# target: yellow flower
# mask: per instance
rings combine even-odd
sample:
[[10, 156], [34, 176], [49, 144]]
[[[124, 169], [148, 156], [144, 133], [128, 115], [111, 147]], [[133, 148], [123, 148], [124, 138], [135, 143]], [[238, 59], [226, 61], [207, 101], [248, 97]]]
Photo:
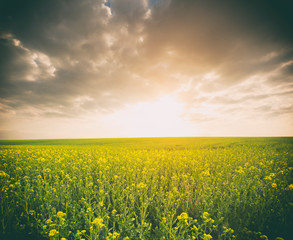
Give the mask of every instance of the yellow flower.
[[101, 218], [95, 218], [92, 223], [93, 224], [100, 228], [101, 228], [106, 225], [103, 224], [103, 219]]
[[113, 233], [108, 233], [108, 236], [106, 238], [107, 240], [110, 239], [118, 239], [120, 235], [119, 233], [115, 232], [112, 234]]
[[137, 186], [138, 189], [143, 189], [147, 187], [147, 185], [141, 182], [141, 184], [140, 182]]
[[50, 219], [47, 219], [46, 222], [46, 224], [50, 225], [50, 224], [54, 222]]
[[272, 180], [271, 176], [267, 176], [263, 179], [268, 180]]
[[293, 184], [290, 184], [289, 187], [290, 190], [293, 190]]
[[0, 176], [4, 177], [8, 177], [10, 176], [3, 171], [0, 171]]
[[115, 239], [120, 236], [120, 234], [116, 232], [114, 232], [113, 235], [113, 239]]
[[212, 239], [212, 236], [209, 234], [204, 234], [204, 240], [208, 240]]
[[57, 215], [60, 219], [61, 218], [66, 215], [66, 214], [61, 211], [59, 211], [58, 213], [57, 211]]
[[182, 212], [181, 215], [177, 216], [177, 218], [180, 222], [180, 220], [185, 221], [186, 224], [188, 218], [188, 214], [184, 212]]
[[59, 232], [57, 230], [54, 229], [50, 230], [50, 231], [48, 235], [49, 237], [53, 237], [59, 234]]
[[196, 231], [197, 232], [198, 231], [198, 227], [197, 227], [194, 225], [193, 224], [192, 230]]
[[209, 217], [209, 213], [208, 212], [204, 212], [203, 214], [203, 218], [205, 218], [205, 219]]
[[277, 184], [276, 183], [272, 183], [272, 187], [275, 188], [277, 187]]
[[268, 237], [265, 235], [261, 235], [260, 238], [266, 240], [268, 240]]
[[112, 215], [116, 215], [117, 211], [118, 210], [113, 209], [112, 211]]

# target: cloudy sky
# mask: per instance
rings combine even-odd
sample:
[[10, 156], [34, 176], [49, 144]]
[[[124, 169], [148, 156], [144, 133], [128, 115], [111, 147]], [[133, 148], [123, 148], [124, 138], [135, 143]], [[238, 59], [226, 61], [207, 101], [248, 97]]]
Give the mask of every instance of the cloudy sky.
[[289, 1], [278, 1], [260, 0], [256, 1], [168, 0], [32, 0], [28, 1], [12, 0], [3, 0], [0, 4], [0, 139], [59, 138], [139, 137], [152, 136], [293, 136], [293, 19], [292, 8]]

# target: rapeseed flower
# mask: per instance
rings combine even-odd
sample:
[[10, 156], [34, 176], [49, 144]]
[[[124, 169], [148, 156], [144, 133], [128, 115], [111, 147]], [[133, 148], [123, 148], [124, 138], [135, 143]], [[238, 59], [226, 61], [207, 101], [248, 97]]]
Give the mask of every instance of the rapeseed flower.
[[58, 213], [57, 211], [57, 215], [60, 219], [61, 218], [66, 215], [66, 214], [61, 211], [59, 211]]
[[52, 229], [52, 231], [51, 229], [48, 235], [49, 237], [53, 237], [59, 234], [59, 233], [56, 229]]
[[92, 221], [92, 225], [93, 224], [98, 227], [101, 228], [106, 225], [103, 224], [103, 219], [101, 218], [96, 218]]
[[204, 234], [204, 240], [208, 240], [212, 239], [212, 236], [209, 234]]
[[205, 219], [209, 217], [209, 213], [208, 212], [204, 212], [202, 216], [203, 216], [204, 220]]
[[179, 220], [187, 220], [188, 218], [188, 214], [184, 212], [182, 212], [181, 215], [180, 215], [176, 218]]
[[109, 239], [115, 239], [119, 238], [120, 234], [116, 232], [112, 232], [114, 233], [108, 233], [108, 235], [106, 239], [108, 240]]

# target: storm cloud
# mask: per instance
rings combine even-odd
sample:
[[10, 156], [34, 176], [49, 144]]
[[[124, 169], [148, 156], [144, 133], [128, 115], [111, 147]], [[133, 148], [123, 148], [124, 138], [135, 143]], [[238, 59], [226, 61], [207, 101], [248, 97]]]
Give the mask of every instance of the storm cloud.
[[[164, 95], [174, 95], [184, 106], [183, 118], [205, 129], [218, 124], [247, 121], [256, 117], [260, 124], [270, 118], [274, 119], [271, 124], [279, 123], [286, 126], [279, 132], [267, 133], [275, 135], [293, 135], [293, 18], [290, 1], [257, 1], [149, 0], [75, 0], [29, 1], [3, 0], [0, 6], [0, 90], [1, 138], [29, 138], [28, 133], [21, 132], [20, 128], [32, 128], [26, 124], [29, 120], [41, 122], [54, 121], [54, 126], [58, 125], [56, 121], [81, 121], [94, 113], [102, 117], [114, 113], [137, 103], [151, 101]], [[34, 137], [47, 137], [40, 123], [39, 130], [42, 134], [35, 133]], [[212, 135], [206, 129], [203, 134]], [[227, 134], [242, 135], [237, 132]], [[223, 135], [222, 131], [214, 133]], [[263, 135], [263, 131], [255, 135]]]

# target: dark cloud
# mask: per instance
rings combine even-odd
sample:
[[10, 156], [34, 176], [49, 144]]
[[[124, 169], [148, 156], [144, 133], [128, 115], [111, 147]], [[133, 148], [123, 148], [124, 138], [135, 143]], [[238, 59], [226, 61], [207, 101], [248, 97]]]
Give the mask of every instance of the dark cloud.
[[[0, 15], [2, 15], [0, 29], [5, 32], [13, 34], [16, 38], [21, 40], [26, 47], [30, 49], [35, 49], [51, 56], [57, 55], [74, 56], [81, 46], [79, 44], [83, 41], [88, 42], [87, 39], [92, 40], [93, 35], [101, 35], [108, 17], [108, 12], [106, 8], [103, 8], [103, 1], [93, 1], [89, 0], [81, 1], [78, 0], [68, 1], [55, 0], [51, 1], [37, 1], [33, 0], [28, 2], [18, 1], [13, 0], [11, 1], [3, 1]], [[96, 43], [99, 47], [99, 38], [96, 38]]]
[[198, 72], [198, 64], [204, 72], [207, 69], [215, 69], [224, 75], [227, 82], [232, 83], [239, 81], [257, 72], [263, 71], [272, 66], [269, 64], [276, 64], [273, 61], [261, 62], [261, 58], [273, 51], [279, 51], [282, 47], [285, 56], [289, 50], [292, 58], [292, 53], [293, 31], [291, 27], [293, 23], [293, 18], [290, 9], [289, 2], [283, 1], [277, 3], [273, 1], [172, 1], [171, 5], [165, 12], [154, 12], [153, 20], [149, 24], [147, 41], [148, 47], [148, 52], [151, 57], [160, 57], [160, 54], [168, 49], [177, 51], [186, 58], [182, 62], [195, 66], [195, 72]]
[[129, 0], [112, 0], [110, 1], [111, 11], [115, 20], [125, 22], [128, 24], [137, 24], [137, 23], [142, 21], [146, 16], [145, 15], [148, 10], [148, 1], [146, 0], [139, 0], [135, 1]]
[[[132, 44], [127, 48], [127, 38], [133, 38], [127, 33], [128, 23], [142, 19], [147, 6], [141, 0], [132, 5], [130, 0], [123, 3], [112, 1], [111, 5], [115, 14], [110, 23], [110, 9], [106, 7], [102, 1], [31, 1], [27, 3], [11, 1], [5, 1], [1, 9], [1, 74], [1, 96], [13, 100], [14, 106], [22, 107], [28, 104], [38, 107], [60, 105], [67, 107], [67, 111], [72, 111], [71, 107], [75, 104], [74, 99], [85, 96], [93, 99], [90, 104], [83, 105], [83, 107], [90, 105], [90, 109], [95, 107], [102, 109], [116, 109], [122, 107], [125, 102], [131, 102], [137, 98], [144, 99], [138, 92], [143, 91], [151, 94], [150, 87], [144, 87], [144, 83], [132, 77], [132, 73], [123, 67], [123, 59], [130, 58], [129, 53], [134, 50]], [[123, 26], [127, 26], [125, 35], [112, 31], [119, 28], [115, 25]], [[51, 76], [45, 74], [47, 69], [42, 66], [48, 64], [51, 69]], [[122, 38], [122, 42], [113, 45], [112, 41], [117, 41], [118, 38]], [[125, 16], [125, 23], [119, 22]], [[108, 97], [104, 97], [105, 93], [110, 93]], [[127, 5], [134, 7], [129, 9]], [[19, 45], [14, 44], [17, 40]]]
[[[209, 104], [230, 105], [228, 109], [235, 109], [246, 101], [257, 105], [258, 109], [265, 112], [270, 103], [268, 99], [275, 98], [276, 106], [270, 109], [277, 115], [293, 109], [278, 110], [283, 101], [292, 100], [293, 46], [293, 18], [290, 1], [263, 1], [159, 0], [108, 0], [75, 0], [69, 1], [59, 0], [45, 1], [36, 0], [26, 1], [6, 0], [0, 2], [0, 94], [1, 112], [7, 116], [13, 112], [41, 116], [46, 118], [65, 117], [70, 118], [92, 112], [109, 113], [140, 101], [148, 101], [162, 94], [177, 92], [183, 102], [191, 109]], [[190, 114], [190, 119], [197, 121], [217, 118], [215, 116], [203, 115], [199, 113]], [[258, 105], [258, 101], [265, 101], [263, 109]], [[223, 107], [219, 112], [225, 112], [228, 108]], [[261, 89], [270, 89], [265, 92]]]

